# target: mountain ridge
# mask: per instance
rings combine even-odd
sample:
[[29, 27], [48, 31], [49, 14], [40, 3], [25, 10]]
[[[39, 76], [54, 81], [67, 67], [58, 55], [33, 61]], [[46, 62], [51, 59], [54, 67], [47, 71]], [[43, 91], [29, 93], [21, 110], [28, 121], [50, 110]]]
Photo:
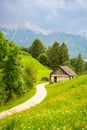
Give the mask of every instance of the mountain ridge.
[[66, 43], [69, 50], [70, 57], [77, 57], [79, 53], [81, 53], [84, 59], [85, 57], [87, 60], [87, 38], [86, 36], [82, 36], [73, 34], [68, 34], [63, 32], [57, 31], [49, 31], [47, 34], [42, 32], [43, 30], [40, 31], [40, 30], [36, 32], [33, 30], [26, 27], [20, 28], [8, 29], [4, 27], [2, 28], [1, 26], [0, 30], [3, 32], [4, 32], [5, 37], [9, 39], [9, 40], [13, 40], [17, 42], [17, 44], [18, 44], [25, 47], [29, 47], [33, 42], [36, 38], [40, 39], [42, 42], [46, 47], [50, 46], [56, 41], [60, 43], [60, 44], [64, 42]]

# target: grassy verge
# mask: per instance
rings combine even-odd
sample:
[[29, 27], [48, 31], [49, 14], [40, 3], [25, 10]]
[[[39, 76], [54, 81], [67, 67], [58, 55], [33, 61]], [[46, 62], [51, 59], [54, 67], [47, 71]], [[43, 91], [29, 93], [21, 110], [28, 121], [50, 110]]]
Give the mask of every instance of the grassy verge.
[[14, 130], [12, 129], [21, 130], [86, 130], [87, 128], [87, 75], [83, 75], [83, 76], [78, 77], [65, 82], [53, 84], [50, 84], [46, 86], [48, 93], [48, 94], [44, 101], [40, 104], [28, 110], [18, 113], [7, 118], [2, 119], [0, 122], [0, 130]]

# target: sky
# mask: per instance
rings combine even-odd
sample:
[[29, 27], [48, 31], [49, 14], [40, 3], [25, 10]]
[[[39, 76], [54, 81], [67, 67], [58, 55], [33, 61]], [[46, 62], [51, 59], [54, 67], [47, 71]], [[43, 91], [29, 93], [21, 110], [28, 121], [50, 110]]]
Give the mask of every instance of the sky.
[[0, 0], [0, 26], [7, 26], [11, 28], [18, 27], [22, 27], [24, 26], [33, 30], [41, 30], [41, 31], [45, 30], [49, 32], [49, 31], [53, 30], [57, 30], [68, 33], [76, 33], [87, 32], [87, 0]]

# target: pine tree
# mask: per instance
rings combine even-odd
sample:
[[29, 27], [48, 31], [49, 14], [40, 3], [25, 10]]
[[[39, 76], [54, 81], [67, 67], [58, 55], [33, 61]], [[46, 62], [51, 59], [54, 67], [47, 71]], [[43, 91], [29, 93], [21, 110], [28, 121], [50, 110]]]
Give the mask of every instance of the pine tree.
[[60, 43], [56, 42], [52, 45], [52, 48], [51, 46], [48, 53], [49, 61], [49, 66], [52, 68], [56, 68], [60, 63], [59, 55], [60, 53], [60, 49], [59, 44]]
[[69, 65], [69, 58], [68, 49], [65, 43], [61, 43], [63, 44], [60, 46], [60, 65], [67, 65], [65, 64]]
[[32, 56], [37, 59], [40, 54], [45, 52], [45, 48], [42, 43], [39, 39], [35, 39], [32, 45], [32, 46], [29, 47], [29, 51]]
[[77, 60], [76, 67], [76, 71], [78, 74], [82, 74], [84, 71], [84, 66], [85, 68], [84, 63], [84, 62], [82, 58], [81, 54], [79, 54]]

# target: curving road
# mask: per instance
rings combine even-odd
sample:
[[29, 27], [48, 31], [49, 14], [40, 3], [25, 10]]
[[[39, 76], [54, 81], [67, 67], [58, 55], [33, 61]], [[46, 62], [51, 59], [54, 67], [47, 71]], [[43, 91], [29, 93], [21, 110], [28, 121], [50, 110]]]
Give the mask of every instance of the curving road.
[[36, 86], [37, 91], [35, 95], [31, 98], [25, 102], [19, 105], [8, 110], [4, 111], [0, 113], [0, 119], [4, 118], [3, 117], [11, 115], [17, 112], [19, 112], [34, 106], [37, 104], [38, 104], [43, 101], [44, 97], [45, 98], [47, 94], [46, 88], [45, 90], [45, 85], [49, 83], [43, 83], [45, 84], [40, 84]]

